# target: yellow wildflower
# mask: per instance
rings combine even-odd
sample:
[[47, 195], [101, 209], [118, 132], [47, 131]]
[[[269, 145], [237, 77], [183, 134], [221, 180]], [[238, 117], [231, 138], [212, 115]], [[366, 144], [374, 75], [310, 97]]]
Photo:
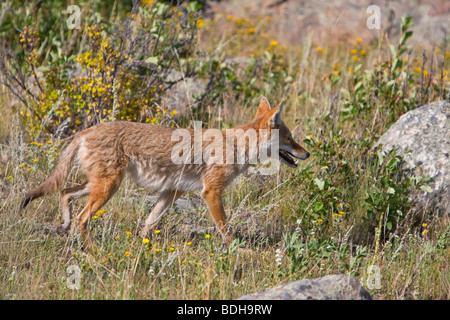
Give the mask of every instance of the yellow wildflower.
[[316, 51], [320, 53], [325, 53], [325, 50], [319, 47], [315, 49], [317, 50]]
[[204, 22], [203, 19], [198, 19], [197, 22], [197, 26], [198, 28], [202, 28], [204, 26]]

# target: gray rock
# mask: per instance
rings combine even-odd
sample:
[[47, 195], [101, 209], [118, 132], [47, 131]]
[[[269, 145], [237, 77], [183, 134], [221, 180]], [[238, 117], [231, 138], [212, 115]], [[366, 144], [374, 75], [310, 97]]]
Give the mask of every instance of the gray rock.
[[232, 69], [233, 69], [237, 77], [240, 78], [245, 77], [245, 72], [251, 60], [251, 59], [247, 57], [238, 56], [236, 57], [229, 57], [224, 60], [224, 63]]
[[295, 281], [279, 286], [264, 292], [246, 295], [237, 300], [372, 300], [370, 295], [362, 286], [358, 280], [352, 277], [343, 275], [329, 275], [321, 278], [313, 279], [307, 279]]
[[[190, 115], [189, 110], [197, 107], [196, 98], [201, 96], [205, 91], [207, 85], [205, 81], [195, 78], [183, 78], [182, 73], [177, 71], [171, 71], [168, 75], [166, 81], [173, 82], [178, 82], [170, 88], [166, 93], [165, 97], [163, 97], [162, 102], [163, 106], [168, 109], [177, 111], [180, 115]], [[180, 79], [184, 80], [179, 81]]]
[[408, 112], [400, 117], [398, 121], [389, 128], [380, 138], [376, 145], [381, 144], [383, 152], [388, 152], [393, 149], [397, 149], [397, 154], [401, 155], [405, 162], [404, 168], [411, 171], [415, 176], [430, 177], [435, 181], [429, 185], [433, 190], [430, 194], [424, 191], [419, 194], [415, 202], [421, 206], [432, 205], [441, 209], [443, 213], [450, 214], [450, 102], [438, 101], [423, 106]]

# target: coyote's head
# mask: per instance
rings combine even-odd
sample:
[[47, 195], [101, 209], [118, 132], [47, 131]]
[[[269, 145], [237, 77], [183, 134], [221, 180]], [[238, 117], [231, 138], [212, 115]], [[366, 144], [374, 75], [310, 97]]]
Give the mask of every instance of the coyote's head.
[[[268, 139], [263, 139], [266, 141], [261, 141], [260, 147], [265, 148], [268, 150], [274, 150], [272, 145], [278, 143], [278, 152], [279, 159], [287, 165], [296, 169], [298, 161], [293, 158], [304, 160], [310, 156], [310, 153], [308, 152], [293, 139], [291, 132], [284, 123], [281, 115], [283, 107], [283, 101], [278, 106], [271, 108], [268, 101], [265, 97], [262, 97], [257, 111], [256, 118], [260, 118], [259, 125], [260, 129], [266, 129], [268, 133]], [[274, 134], [277, 129], [278, 135]], [[278, 136], [278, 141], [274, 138]]]

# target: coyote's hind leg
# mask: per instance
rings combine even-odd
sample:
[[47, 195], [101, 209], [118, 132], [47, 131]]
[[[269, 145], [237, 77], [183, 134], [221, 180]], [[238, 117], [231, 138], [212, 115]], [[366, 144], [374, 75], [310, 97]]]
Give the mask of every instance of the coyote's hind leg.
[[122, 175], [117, 175], [116, 177], [102, 178], [96, 179], [93, 181], [89, 181], [90, 189], [89, 198], [87, 204], [78, 216], [79, 226], [80, 224], [81, 232], [83, 237], [87, 248], [90, 249], [91, 247], [91, 239], [89, 233], [88, 227], [91, 216], [101, 208], [115, 193], [119, 187], [123, 177]]
[[82, 185], [70, 188], [65, 189], [62, 191], [61, 204], [61, 208], [63, 220], [63, 223], [58, 227], [57, 232], [60, 234], [64, 234], [69, 230], [71, 223], [72, 205], [73, 201], [85, 196], [89, 195], [90, 191], [88, 184], [88, 182], [82, 183]]

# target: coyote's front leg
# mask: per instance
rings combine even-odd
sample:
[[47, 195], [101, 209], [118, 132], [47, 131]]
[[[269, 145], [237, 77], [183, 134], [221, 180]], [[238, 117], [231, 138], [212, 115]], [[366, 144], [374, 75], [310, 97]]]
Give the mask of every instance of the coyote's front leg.
[[218, 228], [224, 239], [226, 246], [230, 245], [233, 239], [231, 234], [231, 230], [228, 224], [227, 219], [223, 205], [222, 195], [224, 189], [210, 186], [206, 183], [202, 192], [202, 196], [205, 201], [210, 212]]
[[143, 228], [140, 233], [141, 237], [145, 238], [149, 235], [150, 231], [154, 229], [161, 220], [164, 214], [170, 206], [172, 206], [177, 199], [183, 195], [183, 191], [177, 191], [167, 190], [162, 192], [149, 216], [146, 220]]

